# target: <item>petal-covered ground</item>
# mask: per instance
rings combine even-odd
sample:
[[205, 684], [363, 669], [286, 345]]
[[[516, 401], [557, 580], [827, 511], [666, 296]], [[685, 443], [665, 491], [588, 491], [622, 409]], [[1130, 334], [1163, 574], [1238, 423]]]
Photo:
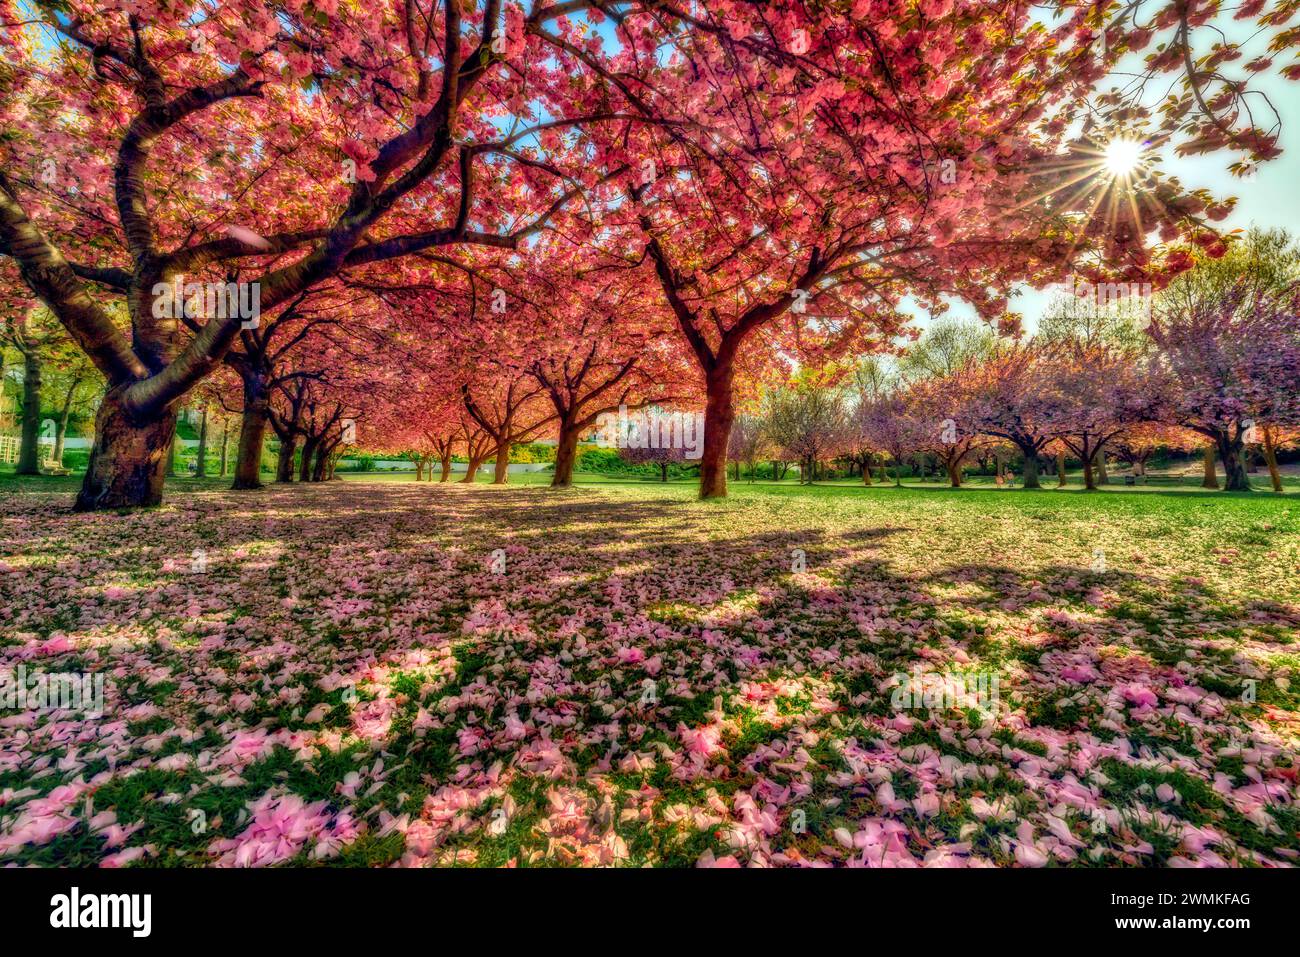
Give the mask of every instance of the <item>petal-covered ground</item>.
[[742, 488], [724, 503], [697, 503], [689, 486], [612, 485], [571, 490], [339, 482], [250, 492], [173, 492], [164, 508], [137, 514], [71, 514], [66, 494], [10, 494], [0, 501], [0, 672], [104, 674], [105, 710], [0, 709], [0, 862], [12, 864], [369, 865], [1294, 865], [1300, 858], [1297, 746], [1300, 729], [1300, 508], [1284, 500], [1183, 494]]

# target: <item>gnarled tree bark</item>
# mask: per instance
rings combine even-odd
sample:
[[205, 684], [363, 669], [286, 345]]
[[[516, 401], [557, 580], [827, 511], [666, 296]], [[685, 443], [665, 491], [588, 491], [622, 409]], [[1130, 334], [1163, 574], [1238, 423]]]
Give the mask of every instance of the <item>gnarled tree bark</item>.
[[75, 504], [78, 511], [139, 506], [154, 506], [161, 503], [171, 441], [175, 432], [177, 411], [169, 406], [161, 414], [150, 412], [144, 416], [137, 416], [124, 399], [127, 386], [110, 389], [102, 401], [96, 417], [95, 436], [83, 485]]

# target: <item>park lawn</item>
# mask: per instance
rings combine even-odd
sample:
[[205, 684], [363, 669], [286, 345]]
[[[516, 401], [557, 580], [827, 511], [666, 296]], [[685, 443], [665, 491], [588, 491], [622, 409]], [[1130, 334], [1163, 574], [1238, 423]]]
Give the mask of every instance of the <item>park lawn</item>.
[[[1174, 492], [1203, 494], [1199, 476], [1154, 473], [1144, 485], [1125, 486], [1121, 475], [1115, 475], [1110, 483], [1096, 489], [1100, 493], [1144, 494]], [[65, 490], [72, 495], [80, 485], [84, 475], [24, 477], [14, 475], [12, 465], [0, 465], [0, 494]], [[792, 472], [784, 480], [729, 478], [732, 490], [801, 488], [814, 492], [827, 488], [863, 488], [861, 477], [820, 480], [813, 486], [800, 486], [796, 473]], [[605, 474], [579, 471], [575, 475], [575, 484], [582, 485], [632, 484], [697, 486], [698, 479], [692, 476], [661, 482], [657, 476], [630, 474]], [[337, 477], [346, 482], [415, 483], [414, 470], [383, 470], [366, 472], [338, 471]], [[167, 479], [167, 489], [175, 491], [216, 490], [228, 488], [233, 478], [210, 476], [200, 479], [186, 475]], [[1043, 492], [1084, 492], [1082, 471], [1067, 471], [1067, 487], [1058, 490], [1054, 474], [1042, 478]], [[508, 484], [550, 486], [553, 477], [550, 471], [511, 473]], [[970, 490], [1025, 491], [1017, 487], [998, 488], [992, 475], [970, 474], [963, 488]], [[925, 482], [910, 476], [902, 479], [903, 487], [927, 490], [946, 490], [947, 479], [931, 475]], [[1250, 476], [1256, 492], [1263, 496], [1273, 495], [1266, 473], [1258, 472]], [[1286, 493], [1300, 491], [1300, 475], [1283, 474], [1282, 480]], [[476, 477], [476, 484], [492, 484], [491, 470], [481, 470]], [[874, 481], [872, 488], [895, 484], [891, 473], [887, 482]], [[273, 484], [273, 474], [264, 472], [261, 479], [268, 485]], [[451, 484], [459, 484], [463, 474], [454, 477]]]
[[[26, 864], [640, 865], [767, 864], [1103, 866], [1295, 864], [1300, 853], [1296, 752], [1300, 726], [1300, 506], [1289, 496], [1114, 488], [1099, 492], [737, 483], [730, 500], [699, 503], [689, 483], [610, 481], [554, 492], [541, 472], [502, 487], [349, 480], [233, 494], [219, 480], [177, 480], [162, 508], [127, 514], [71, 514], [76, 479], [0, 480], [0, 670], [105, 673], [110, 688], [101, 718], [70, 711], [0, 712], [0, 862]], [[991, 692], [973, 700], [899, 700], [898, 675]]]

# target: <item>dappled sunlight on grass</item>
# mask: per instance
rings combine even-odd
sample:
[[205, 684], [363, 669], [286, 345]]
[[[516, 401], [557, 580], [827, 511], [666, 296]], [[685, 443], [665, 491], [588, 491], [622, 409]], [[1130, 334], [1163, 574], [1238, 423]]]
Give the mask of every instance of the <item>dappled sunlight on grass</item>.
[[[16, 863], [661, 864], [711, 863], [949, 865], [1290, 864], [1300, 851], [1295, 759], [1300, 710], [1300, 509], [1284, 499], [1094, 496], [826, 487], [796, 492], [740, 486], [727, 502], [696, 502], [689, 487], [614, 483], [553, 493], [543, 488], [345, 482], [239, 492], [176, 493], [162, 509], [129, 514], [73, 515], [61, 497], [26, 493], [0, 505], [0, 590], [9, 616], [0, 632], [0, 667], [104, 672], [111, 687], [104, 716], [10, 710], [0, 718], [0, 855]], [[294, 838], [267, 845], [267, 822], [283, 822]], [[997, 692], [974, 704], [956, 692], [977, 686]], [[898, 705], [905, 681], [932, 692]]]

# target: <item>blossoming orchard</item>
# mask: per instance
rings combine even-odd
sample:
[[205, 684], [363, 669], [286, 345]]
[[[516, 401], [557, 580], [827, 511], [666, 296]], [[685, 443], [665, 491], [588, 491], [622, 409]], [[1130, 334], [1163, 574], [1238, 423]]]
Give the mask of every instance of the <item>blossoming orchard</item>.
[[[801, 868], [1293, 868], [1300, 858], [1300, 243], [1298, 2], [1192, 0], [0, 0], [0, 866], [70, 868], [542, 867]], [[78, 926], [78, 897], [51, 926]]]

